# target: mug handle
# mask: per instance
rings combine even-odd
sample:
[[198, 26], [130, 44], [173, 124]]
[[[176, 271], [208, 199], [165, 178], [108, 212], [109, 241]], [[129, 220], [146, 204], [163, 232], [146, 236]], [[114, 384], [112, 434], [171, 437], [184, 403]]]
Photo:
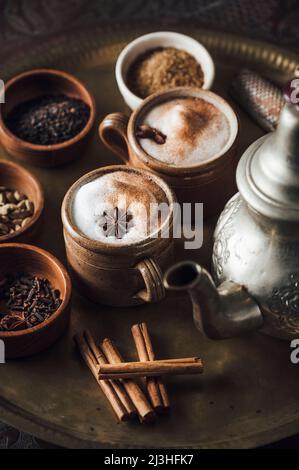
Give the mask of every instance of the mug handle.
[[99, 134], [101, 139], [105, 146], [109, 149], [124, 161], [124, 163], [128, 164], [129, 160], [128, 139], [127, 136], [127, 130], [129, 119], [129, 117], [123, 113], [118, 112], [109, 114], [104, 118], [99, 127]]
[[163, 275], [161, 270], [157, 263], [151, 258], [147, 258], [138, 263], [134, 268], [138, 269], [142, 276], [145, 284], [145, 289], [137, 293], [134, 297], [148, 303], [157, 302], [161, 300], [165, 297], [165, 291], [163, 283]]

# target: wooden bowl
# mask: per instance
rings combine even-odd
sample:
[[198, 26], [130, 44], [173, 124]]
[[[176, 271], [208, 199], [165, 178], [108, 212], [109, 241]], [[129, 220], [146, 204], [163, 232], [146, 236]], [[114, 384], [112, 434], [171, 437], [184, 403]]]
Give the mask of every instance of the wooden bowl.
[[[6, 83], [5, 88], [5, 103], [0, 106], [0, 141], [8, 153], [18, 160], [40, 167], [53, 167], [62, 165], [74, 160], [83, 154], [91, 136], [94, 125], [96, 114], [96, 107], [94, 98], [84, 85], [72, 75], [61, 71], [49, 69], [36, 69], [19, 74]], [[21, 103], [46, 94], [64, 94], [71, 97], [83, 100], [90, 108], [90, 116], [88, 122], [81, 132], [71, 139], [61, 143], [53, 145], [37, 145], [23, 140], [19, 138], [10, 131], [5, 124], [6, 118], [10, 111]]]
[[68, 273], [61, 263], [51, 254], [39, 248], [33, 246], [20, 244], [4, 244], [0, 246], [0, 278], [10, 273], [27, 272], [42, 278], [46, 278], [51, 282], [52, 286], [59, 290], [61, 295], [62, 303], [57, 311], [47, 320], [36, 326], [26, 330], [7, 332], [0, 331], [0, 340], [4, 340], [6, 359], [23, 357], [36, 354], [47, 348], [51, 345], [61, 336], [68, 326], [70, 315], [71, 283]]
[[43, 190], [38, 180], [29, 172], [21, 166], [4, 160], [0, 160], [0, 186], [4, 186], [11, 189], [18, 190], [26, 195], [34, 204], [34, 213], [30, 221], [21, 229], [11, 234], [0, 236], [0, 244], [14, 241], [25, 243], [32, 241], [40, 228], [44, 206], [44, 195]]

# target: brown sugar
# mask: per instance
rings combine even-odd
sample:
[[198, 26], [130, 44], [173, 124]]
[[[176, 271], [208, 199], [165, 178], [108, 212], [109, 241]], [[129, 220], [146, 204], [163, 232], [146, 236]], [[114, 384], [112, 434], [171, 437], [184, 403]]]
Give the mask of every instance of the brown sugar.
[[138, 97], [145, 98], [151, 94], [179, 86], [191, 86], [202, 87], [204, 80], [204, 75], [201, 66], [192, 55], [185, 51], [170, 47], [165, 48], [159, 48], [148, 51], [138, 57], [133, 63], [129, 69], [127, 77], [127, 85]]

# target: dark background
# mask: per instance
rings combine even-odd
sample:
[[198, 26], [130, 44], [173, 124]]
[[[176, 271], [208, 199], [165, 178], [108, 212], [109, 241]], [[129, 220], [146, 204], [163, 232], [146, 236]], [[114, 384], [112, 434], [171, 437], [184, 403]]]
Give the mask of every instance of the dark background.
[[164, 27], [190, 23], [203, 27], [230, 32], [268, 41], [299, 51], [299, 4], [298, 0], [0, 0], [0, 29], [1, 59], [11, 57], [20, 48], [38, 41], [39, 43], [52, 37], [85, 28], [96, 25], [104, 27], [112, 22], [114, 28], [123, 24], [135, 22], [139, 25], [143, 23], [149, 24], [160, 25]]
[[[49, 41], [53, 38], [97, 26], [102, 27], [104, 33], [106, 27], [113, 24], [113, 28], [121, 28], [130, 22], [147, 25], [152, 24], [163, 28], [187, 25], [191, 23], [202, 28], [215, 29], [271, 42], [299, 52], [299, 0], [131, 0], [0, 0], [0, 75], [5, 72], [5, 62], [20, 53], [25, 53], [27, 47]], [[5, 425], [0, 422], [0, 449], [9, 448], [49, 448], [53, 447]], [[272, 448], [299, 448], [299, 436], [268, 446]]]

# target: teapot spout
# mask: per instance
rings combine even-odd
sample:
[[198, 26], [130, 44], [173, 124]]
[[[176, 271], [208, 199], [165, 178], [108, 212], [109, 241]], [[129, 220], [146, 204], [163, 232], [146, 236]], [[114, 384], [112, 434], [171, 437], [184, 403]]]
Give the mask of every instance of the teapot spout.
[[217, 288], [210, 274], [203, 268], [195, 262], [188, 261], [184, 262], [180, 262], [169, 268], [164, 277], [164, 284], [166, 289], [178, 291], [188, 291], [193, 305], [193, 316], [196, 327], [208, 337], [214, 339], [222, 339], [237, 336], [244, 333], [258, 329], [263, 325], [263, 317], [259, 307], [243, 286], [237, 284], [230, 281], [224, 282]]

